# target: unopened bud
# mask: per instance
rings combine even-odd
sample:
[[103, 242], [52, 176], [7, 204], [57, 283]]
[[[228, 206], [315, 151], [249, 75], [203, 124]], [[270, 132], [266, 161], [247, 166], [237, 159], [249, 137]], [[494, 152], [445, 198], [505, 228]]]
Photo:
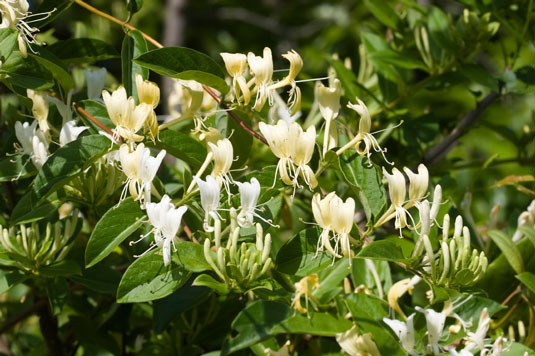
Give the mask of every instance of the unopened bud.
[[257, 223], [256, 226], [256, 247], [258, 251], [262, 251], [263, 249], [263, 229], [261, 225], [262, 224]]
[[265, 238], [265, 240], [264, 247], [262, 251], [262, 255], [261, 262], [264, 263], [268, 258], [270, 254], [271, 246], [271, 237], [269, 233], [268, 233]]

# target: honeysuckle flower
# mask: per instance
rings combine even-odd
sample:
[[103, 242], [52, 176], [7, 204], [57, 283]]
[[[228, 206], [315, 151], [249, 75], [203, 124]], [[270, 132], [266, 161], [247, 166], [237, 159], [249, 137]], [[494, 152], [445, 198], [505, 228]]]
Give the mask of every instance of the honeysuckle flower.
[[271, 105], [272, 101], [269, 87], [272, 83], [273, 67], [272, 53], [270, 48], [265, 47], [263, 53], [263, 57], [257, 56], [250, 52], [248, 54], [247, 59], [251, 72], [254, 76], [254, 80], [255, 86], [254, 91], [256, 91], [256, 100], [253, 109], [257, 111], [261, 111], [267, 100]]
[[405, 202], [406, 190], [406, 184], [404, 176], [397, 168], [393, 168], [392, 174], [389, 174], [383, 166], [383, 173], [388, 183], [388, 187], [391, 205], [385, 214], [380, 218], [375, 226], [379, 226], [394, 217], [395, 217], [395, 228], [400, 230], [407, 225], [406, 209], [402, 206]]
[[390, 307], [391, 308], [401, 314], [405, 319], [406, 317], [403, 311], [400, 307], [398, 301], [403, 295], [407, 292], [411, 293], [414, 286], [421, 281], [421, 277], [415, 275], [414, 277], [401, 280], [393, 284], [389, 290], [387, 296], [387, 300]]
[[[123, 200], [126, 194], [126, 189], [128, 188], [132, 197], [136, 200], [140, 200], [145, 199], [141, 206], [151, 201], [151, 190], [152, 182], [160, 166], [163, 159], [166, 154], [166, 150], [161, 150], [156, 157], [150, 157], [150, 149], [144, 147], [143, 143], [137, 145], [135, 150], [131, 151], [129, 146], [126, 144], [121, 145], [119, 152], [121, 167], [127, 178], [123, 191], [121, 195], [121, 200]], [[144, 190], [144, 196], [141, 194]]]
[[316, 136], [315, 126], [311, 125], [306, 131], [303, 131], [300, 125], [294, 122], [290, 125], [288, 138], [291, 146], [291, 154], [290, 154], [292, 161], [296, 166], [293, 183], [295, 187], [298, 185], [297, 180], [298, 176], [301, 175], [306, 184], [313, 190], [318, 184], [314, 173], [308, 164], [312, 157], [314, 151]]
[[245, 228], [253, 226], [253, 222], [254, 216], [259, 216], [255, 211], [260, 192], [260, 185], [257, 179], [253, 177], [249, 182], [235, 182], [239, 188], [241, 203], [241, 210], [238, 216], [237, 220], [239, 226]]
[[458, 352], [454, 349], [449, 349], [450, 355], [453, 356], [473, 356], [473, 354], [469, 351], [465, 349], [463, 349]]
[[335, 119], [338, 116], [340, 108], [341, 87], [341, 83], [338, 79], [334, 79], [331, 87], [325, 87], [320, 81], [316, 86], [315, 90], [316, 90], [315, 94], [318, 101], [320, 112], [325, 121], [328, 123]]
[[430, 220], [432, 221], [436, 221], [440, 207], [442, 198], [442, 189], [440, 185], [436, 185], [433, 196], [433, 200], [430, 211]]
[[413, 312], [407, 319], [406, 323], [395, 319], [383, 318], [383, 322], [385, 322], [394, 332], [400, 341], [403, 348], [408, 354], [413, 355], [417, 354], [414, 352], [415, 340], [414, 324], [413, 320], [415, 315]]
[[199, 187], [201, 198], [201, 204], [205, 213], [205, 217], [203, 223], [203, 228], [206, 232], [210, 232], [214, 231], [214, 227], [210, 225], [210, 218], [211, 216], [214, 220], [221, 219], [221, 217], [217, 211], [220, 201], [220, 185], [212, 176], [208, 175], [205, 181], [196, 176], [193, 177]]
[[476, 350], [483, 350], [485, 347], [485, 337], [487, 333], [490, 326], [490, 322], [491, 320], [489, 316], [487, 308], [484, 308], [480, 315], [479, 322], [477, 328], [475, 332], [467, 332], [467, 336], [466, 340], [465, 349], [469, 351]]
[[38, 121], [33, 121], [31, 125], [28, 122], [22, 123], [18, 120], [15, 124], [15, 134], [21, 146], [15, 146], [18, 152], [29, 156], [36, 168], [41, 168], [48, 158], [48, 143], [42, 131], [37, 129]]
[[244, 103], [246, 105], [248, 105], [250, 101], [250, 91], [244, 76], [247, 66], [247, 55], [240, 53], [225, 53], [220, 53], [220, 54], [225, 64], [226, 69], [228, 73], [232, 78], [232, 90], [233, 90], [235, 99], [240, 103], [240, 95], [243, 95]]
[[38, 28], [29, 26], [29, 23], [41, 20], [49, 16], [51, 12], [33, 14], [28, 12], [29, 8], [29, 4], [27, 0], [2, 0], [0, 3], [0, 13], [2, 20], [0, 24], [0, 28], [11, 28], [16, 30], [19, 32], [18, 37], [18, 46], [21, 54], [25, 59], [27, 56], [27, 44], [37, 43], [33, 33], [40, 31]]
[[423, 313], [426, 319], [427, 331], [428, 339], [428, 343], [431, 347], [435, 355], [439, 355], [439, 347], [438, 343], [442, 333], [445, 325], [446, 315], [441, 312], [437, 312], [431, 309], [425, 309], [417, 306], [415, 309], [420, 312]]
[[27, 95], [32, 101], [32, 113], [35, 119], [38, 121], [40, 129], [45, 135], [45, 137], [48, 137], [50, 128], [47, 119], [49, 111], [49, 107], [48, 102], [46, 98], [48, 94], [43, 91], [36, 91], [31, 89], [27, 89]]
[[290, 175], [293, 169], [293, 165], [290, 156], [292, 152], [292, 142], [290, 141], [288, 124], [283, 120], [279, 120], [276, 125], [269, 125], [262, 122], [259, 123], [259, 128], [261, 132], [266, 139], [271, 150], [275, 156], [279, 158], [279, 161], [277, 165], [275, 178], [279, 172], [282, 181], [286, 184], [290, 185], [294, 184]]
[[[302, 278], [299, 282], [295, 283], [295, 294], [292, 300], [292, 307], [300, 313], [304, 314], [308, 312], [308, 300], [310, 299], [318, 304], [317, 300], [312, 294], [312, 290], [317, 289], [320, 287], [318, 275], [315, 273]], [[301, 304], [301, 298], [303, 295], [305, 298], [305, 308]]]
[[84, 69], [84, 74], [86, 79], [87, 87], [87, 93], [88, 99], [92, 99], [92, 100], [100, 98], [103, 88], [104, 88], [107, 75], [107, 71], [106, 68], [95, 68], [93, 69]]
[[274, 105], [270, 108], [269, 113], [270, 122], [276, 122], [281, 120], [285, 121], [289, 125], [294, 122], [302, 116], [301, 111], [294, 112], [290, 112], [288, 107], [277, 92], [273, 92], [274, 100]]
[[156, 247], [161, 247], [163, 251], [163, 258], [165, 266], [169, 265], [171, 258], [171, 244], [173, 244], [184, 214], [187, 210], [186, 206], [175, 208], [170, 199], [167, 195], [164, 195], [159, 203], [148, 203], [146, 207], [150, 223], [153, 227], [153, 229], [155, 244], [142, 254], [144, 254]]
[[[350, 242], [357, 242], [349, 235], [353, 225], [355, 210], [355, 203], [352, 198], [348, 198], [345, 203], [333, 191], [322, 199], [318, 192], [313, 196], [312, 203], [312, 210], [316, 222], [323, 230], [318, 241], [318, 246], [317, 251], [322, 251], [325, 249], [334, 257], [343, 257], [338, 254], [339, 245], [343, 256], [347, 257], [351, 257]], [[333, 249], [330, 240], [330, 233], [332, 230], [334, 233], [335, 248]]]
[[[535, 200], [533, 200], [530, 204], [526, 210], [519, 215], [517, 223], [517, 227], [526, 226], [534, 227], [535, 223]], [[519, 230], [517, 230], [513, 236], [511, 241], [515, 242], [521, 239], [523, 235], [523, 233]]]
[[[427, 169], [424, 164], [419, 164], [418, 169], [418, 173], [414, 173], [408, 168], [404, 166], [404, 170], [408, 177], [410, 182], [409, 189], [409, 205], [413, 205], [417, 202], [424, 198], [427, 192], [429, 180], [429, 174]], [[404, 207], [407, 209], [409, 206]]]
[[220, 186], [223, 184], [228, 193], [229, 189], [229, 185], [232, 181], [232, 179], [229, 172], [233, 162], [233, 147], [229, 139], [223, 138], [225, 139], [218, 140], [215, 144], [211, 142], [208, 142], [208, 146], [213, 155], [213, 159], [214, 163], [211, 175], [214, 177]]
[[153, 109], [151, 105], [144, 103], [142, 103], [136, 106], [133, 96], [128, 98], [125, 88], [121, 86], [111, 94], [104, 90], [102, 94], [104, 102], [111, 120], [116, 126], [115, 133], [124, 138], [130, 143], [143, 140], [143, 136], [136, 134], [144, 125], [146, 120]]
[[72, 120], [65, 123], [62, 128], [60, 134], [59, 142], [60, 146], [64, 146], [64, 145], [77, 139], [80, 134], [84, 131], [90, 127], [84, 126], [76, 126], [76, 120]]
[[142, 182], [139, 186], [139, 192], [144, 191], [145, 193], [144, 203], [151, 202], [151, 191], [152, 183], [161, 164], [166, 154], [166, 150], [161, 150], [155, 158], [150, 155], [150, 149], [146, 148], [142, 152], [140, 157], [139, 166], [139, 180]]
[[272, 91], [285, 86], [292, 86], [289, 92], [288, 105], [293, 108], [292, 115], [295, 115], [298, 111], [300, 107], [301, 99], [301, 93], [300, 89], [297, 85], [295, 79], [301, 70], [303, 66], [303, 61], [301, 57], [295, 50], [291, 50], [281, 56], [286, 59], [290, 62], [290, 66], [288, 75], [281, 80], [273, 84], [269, 88], [269, 90]]
[[490, 350], [489, 349], [485, 349], [481, 351], [480, 356], [501, 356], [504, 349], [503, 344], [507, 339], [501, 336], [499, 336], [495, 341]]
[[190, 118], [196, 115], [203, 105], [203, 101], [205, 97], [203, 88], [201, 84], [192, 80], [182, 80], [176, 79], [171, 93], [168, 98], [168, 109], [173, 121], [177, 119], [182, 120]]
[[149, 130], [151, 137], [153, 140], [157, 137], [159, 132], [159, 128], [157, 119], [156, 114], [154, 110], [158, 105], [160, 100], [160, 90], [157, 84], [147, 80], [143, 80], [142, 75], [138, 73], [136, 76], [136, 86], [138, 97], [140, 104], [146, 104], [152, 107], [152, 109], [149, 114], [145, 122], [145, 127]]
[[362, 334], [359, 337], [358, 332], [358, 328], [355, 324], [352, 328], [345, 332], [336, 334], [336, 340], [344, 352], [351, 356], [381, 356], [381, 355], [375, 343], [371, 337], [371, 333]]
[[357, 104], [350, 103], [346, 106], [355, 111], [360, 115], [359, 128], [357, 135], [345, 145], [338, 150], [337, 153], [339, 155], [347, 149], [351, 147], [354, 147], [358, 154], [367, 156], [370, 166], [372, 165], [370, 158], [372, 153], [372, 149], [376, 152], [381, 153], [386, 162], [392, 164], [392, 163], [388, 161], [385, 155], [387, 150], [381, 148], [377, 140], [371, 132], [371, 117], [369, 112], [365, 103], [358, 98], [356, 98]]

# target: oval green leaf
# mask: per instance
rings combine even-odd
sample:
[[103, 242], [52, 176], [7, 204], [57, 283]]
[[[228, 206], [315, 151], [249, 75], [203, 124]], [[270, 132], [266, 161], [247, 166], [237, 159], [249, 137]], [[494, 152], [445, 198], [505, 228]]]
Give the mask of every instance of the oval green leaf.
[[508, 236], [504, 233], [497, 230], [493, 230], [488, 233], [489, 236], [502, 252], [511, 266], [517, 274], [524, 272], [524, 266], [522, 257], [517, 247]]
[[144, 222], [142, 218], [146, 215], [141, 209], [138, 202], [129, 197], [120, 203], [118, 207], [113, 207], [107, 211], [94, 228], [87, 245], [85, 252], [85, 258], [86, 268], [92, 267], [106, 257], [122, 242], [138, 229]]
[[59, 41], [47, 47], [50, 52], [67, 64], [71, 64], [92, 63], [98, 61], [120, 57], [115, 49], [109, 44], [101, 40], [88, 38], [74, 38], [61, 41]]

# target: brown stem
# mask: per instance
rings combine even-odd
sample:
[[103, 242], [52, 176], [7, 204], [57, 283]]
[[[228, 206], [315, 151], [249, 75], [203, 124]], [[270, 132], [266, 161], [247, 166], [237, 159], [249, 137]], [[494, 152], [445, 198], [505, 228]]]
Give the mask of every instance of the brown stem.
[[37, 310], [37, 314], [39, 315], [39, 323], [42, 335], [47, 345], [49, 351], [49, 355], [60, 356], [64, 356], [64, 351], [62, 342], [58, 335], [58, 327], [57, 318], [52, 315], [49, 304], [45, 300], [45, 306]]
[[47, 302], [44, 300], [40, 300], [27, 308], [7, 319], [0, 329], [0, 335], [4, 334], [18, 323], [22, 321], [31, 315], [35, 312], [42, 308], [47, 307]]
[[[131, 30], [137, 30], [135, 27], [110, 15], [97, 9], [81, 0], [74, 0], [74, 2], [88, 10], [100, 16], [118, 24]], [[144, 38], [150, 42], [154, 45], [160, 49], [164, 46], [150, 36], [145, 33], [140, 31]]]
[[473, 125], [481, 114], [501, 95], [495, 92], [491, 92], [480, 102], [478, 103], [476, 108], [468, 112], [451, 132], [441, 141], [435, 146], [428, 150], [424, 156], [423, 163], [428, 167], [434, 166], [436, 164], [446, 156], [448, 152], [452, 150], [458, 143], [458, 139], [468, 132], [469, 126]]
[[[249, 127], [231, 110], [227, 111], [231, 117], [245, 130], [253, 136], [263, 143], [267, 145], [268, 144], [265, 138], [253, 130]], [[217, 101], [224, 110], [228, 110], [229, 108], [214, 91], [209, 87], [203, 84], [203, 87], [205, 91]]]
[[[93, 116], [84, 109], [78, 105], [74, 102], [72, 104], [79, 113], [83, 115], [89, 119], [94, 123], [101, 128], [106, 132], [112, 136], [114, 136], [114, 133], [107, 127], [99, 121]], [[117, 140], [122, 144], [121, 138], [117, 137]]]

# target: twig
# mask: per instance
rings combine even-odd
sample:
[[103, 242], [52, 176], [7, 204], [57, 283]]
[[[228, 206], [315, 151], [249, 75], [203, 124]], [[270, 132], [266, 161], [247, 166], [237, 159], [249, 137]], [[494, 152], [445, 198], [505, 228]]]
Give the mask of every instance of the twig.
[[501, 95], [495, 92], [490, 92], [483, 100], [477, 104], [476, 108], [468, 112], [451, 132], [441, 141], [435, 146], [428, 150], [424, 156], [423, 163], [430, 168], [436, 164], [446, 156], [448, 152], [452, 150], [458, 143], [458, 139], [464, 135], [468, 130], [469, 126], [473, 125], [481, 114]]
[[33, 304], [27, 308], [9, 318], [2, 326], [0, 329], [0, 335], [4, 334], [18, 323], [22, 321], [40, 309], [47, 306], [47, 301], [43, 300], [39, 300], [39, 301]]
[[[100, 16], [118, 24], [131, 30], [137, 30], [137, 28], [106, 13], [101, 11], [90, 5], [81, 0], [74, 0], [74, 2], [88, 10]], [[154, 45], [160, 49], [164, 46], [150, 36], [145, 33], [140, 31], [143, 36], [146, 40], [150, 42]]]
[[[76, 104], [74, 101], [72, 104], [79, 113], [83, 115], [89, 119], [94, 123], [105, 131], [112, 136], [114, 136], [114, 133], [107, 127], [99, 121], [93, 116], [84, 109]], [[117, 137], [117, 140], [122, 144], [121, 138]]]
[[[231, 110], [227, 111], [231, 117], [245, 130], [260, 141], [267, 145], [268, 144], [265, 138], [250, 128]], [[224, 110], [228, 110], [229, 108], [228, 107], [211, 88], [203, 84], [203, 87], [205, 91], [217, 101]]]
[[51, 314], [50, 306], [46, 300], [44, 307], [38, 309], [37, 313], [39, 316], [39, 323], [41, 332], [44, 339], [46, 343], [50, 355], [59, 356], [64, 355], [64, 350], [62, 342], [58, 334], [58, 325], [57, 318]]

